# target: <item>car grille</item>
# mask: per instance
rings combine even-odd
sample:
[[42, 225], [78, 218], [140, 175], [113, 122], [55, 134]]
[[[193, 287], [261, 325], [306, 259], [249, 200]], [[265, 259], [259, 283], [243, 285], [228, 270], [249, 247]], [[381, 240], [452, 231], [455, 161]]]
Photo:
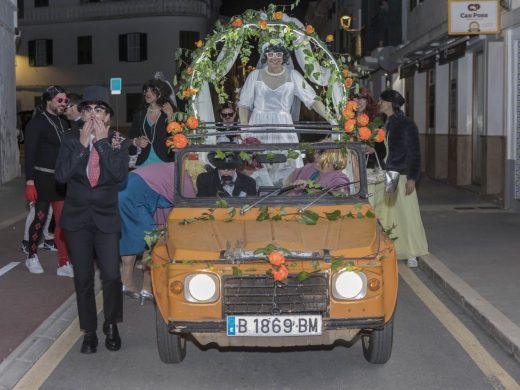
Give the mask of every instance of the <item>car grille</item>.
[[320, 314], [324, 316], [328, 313], [328, 296], [327, 291], [328, 279], [326, 274], [315, 274], [302, 282], [298, 281], [296, 275], [289, 276], [285, 284], [274, 281], [272, 277], [267, 276], [225, 276], [223, 282], [223, 307], [224, 315], [257, 314]]

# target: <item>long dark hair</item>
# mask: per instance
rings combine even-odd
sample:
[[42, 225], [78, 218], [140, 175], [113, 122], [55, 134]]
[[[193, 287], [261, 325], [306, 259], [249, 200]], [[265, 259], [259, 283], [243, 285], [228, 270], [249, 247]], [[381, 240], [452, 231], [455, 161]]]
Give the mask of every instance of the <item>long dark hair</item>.
[[142, 88], [143, 94], [143, 107], [148, 107], [144, 99], [144, 94], [149, 87], [157, 97], [157, 104], [162, 107], [165, 103], [169, 103], [174, 109], [176, 106], [172, 101], [170, 96], [173, 92], [169, 85], [165, 82], [159, 79], [153, 79], [148, 81], [144, 84]]

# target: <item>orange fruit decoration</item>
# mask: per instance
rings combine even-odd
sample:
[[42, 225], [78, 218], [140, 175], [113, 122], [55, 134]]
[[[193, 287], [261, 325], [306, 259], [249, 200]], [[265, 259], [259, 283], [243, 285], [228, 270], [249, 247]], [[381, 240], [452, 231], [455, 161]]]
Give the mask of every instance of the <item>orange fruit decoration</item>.
[[272, 273], [273, 277], [275, 281], [282, 281], [288, 278], [288, 271], [286, 267], [283, 265], [282, 265], [276, 270], [273, 266]]
[[369, 122], [370, 120], [368, 115], [366, 114], [361, 114], [357, 119], [358, 124], [362, 126], [366, 126]]
[[368, 141], [370, 138], [372, 134], [371, 130], [367, 127], [360, 127], [358, 130], [358, 135], [360, 140], [364, 141]]
[[194, 129], [198, 127], [199, 126], [199, 122], [197, 118], [194, 116], [189, 116], [186, 122], [186, 124], [190, 129]]
[[260, 20], [258, 23], [259, 28], [263, 30], [265, 30], [267, 27], [267, 21], [265, 20]]
[[182, 149], [186, 147], [188, 143], [188, 139], [187, 138], [184, 134], [180, 133], [178, 133], [172, 137], [173, 139], [173, 147], [177, 149]]
[[356, 120], [354, 119], [350, 119], [346, 121], [344, 125], [344, 128], [347, 133], [351, 133], [354, 129], [356, 124]]
[[268, 256], [268, 258], [269, 262], [273, 265], [280, 266], [285, 263], [285, 258], [283, 254], [281, 252], [275, 251], [276, 252], [271, 252]]
[[378, 142], [383, 142], [385, 137], [385, 133], [383, 129], [379, 128], [378, 128], [373, 132], [375, 132], [374, 141], [380, 143]]
[[242, 20], [239, 18], [235, 19], [234, 19], [232, 23], [232, 26], [237, 27], [241, 27], [243, 24]]
[[202, 47], [203, 45], [203, 44], [202, 40], [199, 40], [195, 42], [195, 46], [198, 48]]
[[305, 28], [305, 30], [307, 34], [311, 34], [315, 32], [315, 30], [313, 26], [311, 25], [307, 25]]
[[329, 43], [333, 42], [334, 40], [334, 36], [332, 34], [328, 34], [325, 39], [326, 42]]
[[173, 133], [177, 133], [182, 132], [182, 128], [181, 124], [175, 121], [169, 122], [166, 128], [167, 132], [171, 134]]

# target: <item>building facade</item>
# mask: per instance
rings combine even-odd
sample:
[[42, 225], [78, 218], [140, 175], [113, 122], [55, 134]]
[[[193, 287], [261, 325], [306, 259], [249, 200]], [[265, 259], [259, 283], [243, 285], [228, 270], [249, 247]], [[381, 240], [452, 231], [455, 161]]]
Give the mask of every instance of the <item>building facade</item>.
[[15, 76], [14, 63], [15, 47], [16, 25], [16, 4], [14, 0], [0, 0], [0, 45], [2, 53], [0, 56], [0, 186], [20, 174], [19, 153], [17, 138], [16, 114], [15, 105]]
[[17, 92], [17, 111], [31, 110], [38, 102], [42, 90], [49, 85], [60, 85], [70, 92], [81, 93], [86, 85], [104, 85], [108, 87], [110, 78], [117, 77], [122, 78], [122, 95], [112, 95], [112, 104], [116, 111], [115, 120], [118, 126], [127, 127], [131, 121], [132, 113], [141, 101], [143, 83], [152, 78], [157, 71], [162, 71], [166, 79], [172, 81], [176, 70], [175, 53], [179, 47], [193, 50], [195, 41], [205, 36], [212, 27], [218, 15], [220, 1], [208, 0], [85, 0], [19, 0], [19, 24], [21, 32], [21, 43], [16, 58]]

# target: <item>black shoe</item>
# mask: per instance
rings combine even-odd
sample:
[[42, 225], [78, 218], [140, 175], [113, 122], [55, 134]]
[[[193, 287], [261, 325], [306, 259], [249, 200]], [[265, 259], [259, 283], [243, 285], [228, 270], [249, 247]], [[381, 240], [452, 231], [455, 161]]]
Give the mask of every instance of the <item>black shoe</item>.
[[116, 324], [105, 321], [103, 325], [103, 332], [106, 336], [105, 345], [108, 350], [115, 351], [119, 350], [121, 347], [121, 339], [119, 335], [118, 329]]
[[86, 333], [85, 333], [83, 342], [81, 348], [80, 352], [84, 354], [91, 354], [97, 352], [98, 340], [96, 332], [88, 332]]

